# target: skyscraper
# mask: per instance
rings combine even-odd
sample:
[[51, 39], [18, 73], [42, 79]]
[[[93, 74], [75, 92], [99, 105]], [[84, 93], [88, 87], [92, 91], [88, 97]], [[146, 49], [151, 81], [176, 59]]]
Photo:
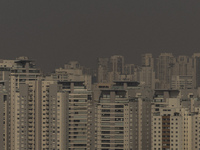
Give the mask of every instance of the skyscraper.
[[139, 82], [123, 81], [118, 81], [111, 87], [107, 87], [94, 89], [93, 101], [94, 103], [95, 109], [93, 109], [95, 114], [95, 135], [92, 136], [96, 138], [95, 146], [97, 150], [112, 149], [122, 149], [131, 150], [129, 149], [135, 150], [139, 149], [146, 150], [151, 150], [151, 125], [150, 127], [151, 119], [151, 100], [145, 99], [145, 94], [141, 93], [141, 89], [138, 86]]
[[15, 60], [4, 60], [0, 65], [2, 67], [1, 72], [1, 76], [4, 82], [3, 86], [4, 86], [5, 90], [9, 93], [9, 95], [6, 101], [6, 109], [5, 107], [6, 113], [5, 130], [6, 134], [5, 141], [5, 148], [13, 150], [16, 149], [31, 148], [35, 148], [37, 144], [36, 136], [38, 132], [34, 131], [38, 128], [36, 126], [36, 122], [37, 117], [36, 117], [34, 112], [35, 108], [35, 104], [37, 100], [37, 96], [34, 96], [36, 92], [33, 86], [35, 86], [35, 82], [41, 74], [39, 69], [35, 68], [34, 62], [26, 57], [20, 57]]
[[194, 86], [195, 88], [200, 87], [200, 53], [194, 53], [193, 56], [194, 62], [193, 60], [194, 64], [193, 63], [194, 68], [193, 75], [195, 85], [194, 83]]
[[111, 75], [113, 78], [113, 80], [118, 80], [118, 76], [122, 74], [124, 74], [124, 57], [120, 55], [113, 55], [115, 56], [111, 56], [110, 61], [110, 69]]
[[170, 53], [161, 53], [159, 57], [157, 58], [156, 67], [156, 77], [159, 81], [158, 87], [155, 88], [168, 89], [170, 88], [171, 78], [173, 73], [174, 59], [173, 55]]
[[139, 74], [139, 79], [140, 83], [144, 84], [149, 87], [153, 89], [155, 89], [155, 77], [154, 62], [154, 58], [153, 58], [151, 53], [145, 53], [147, 54], [143, 54], [142, 57], [142, 66], [140, 67]]
[[153, 58], [151, 53], [145, 53], [147, 54], [143, 54], [142, 57], [142, 66], [145, 67], [151, 67], [154, 71], [154, 58]]
[[108, 78], [109, 66], [109, 59], [107, 58], [98, 58], [98, 83], [104, 83], [108, 82]]

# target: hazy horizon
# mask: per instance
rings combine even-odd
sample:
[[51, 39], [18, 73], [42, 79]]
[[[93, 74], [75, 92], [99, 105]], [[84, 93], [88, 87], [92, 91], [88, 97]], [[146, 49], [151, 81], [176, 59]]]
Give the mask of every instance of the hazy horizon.
[[1, 45], [0, 43], [1, 54], [0, 58], [13, 59], [19, 56], [27, 56], [36, 60], [37, 66], [46, 72], [50, 72], [71, 60], [77, 60], [82, 65], [95, 68], [97, 57], [109, 57], [115, 54], [123, 55], [127, 63], [131, 63], [140, 64], [141, 54], [146, 53], [151, 53], [156, 57], [162, 52], [170, 52], [174, 55], [189, 55], [200, 50], [200, 20], [199, 16], [200, 12], [200, 1], [151, 1], [121, 1], [117, 0], [113, 1], [66, 1], [62, 2], [44, 0], [39, 2], [33, 1], [0, 1], [0, 17], [1, 21], [0, 28]]

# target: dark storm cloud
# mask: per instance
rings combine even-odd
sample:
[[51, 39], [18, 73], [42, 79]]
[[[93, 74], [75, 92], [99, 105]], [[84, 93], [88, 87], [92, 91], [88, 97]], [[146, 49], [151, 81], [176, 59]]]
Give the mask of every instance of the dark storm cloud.
[[161, 0], [156, 1], [152, 0], [141, 1], [109, 0], [90, 1], [86, 0], [59, 1], [55, 0], [25, 1], [5, 1], [0, 1], [0, 42], [1, 58], [5, 58], [12, 59], [21, 55], [25, 55], [37, 60], [37, 63], [46, 71], [52, 71], [54, 67], [58, 67], [71, 60], [79, 60], [84, 65], [94, 67], [97, 57], [108, 57], [114, 54], [120, 54], [124, 55], [127, 63], [139, 63], [141, 53], [152, 52], [155, 56], [162, 52], [173, 52], [175, 55], [182, 54], [190, 55], [194, 52], [200, 52], [200, 29], [200, 2], [191, 0], [187, 1]]

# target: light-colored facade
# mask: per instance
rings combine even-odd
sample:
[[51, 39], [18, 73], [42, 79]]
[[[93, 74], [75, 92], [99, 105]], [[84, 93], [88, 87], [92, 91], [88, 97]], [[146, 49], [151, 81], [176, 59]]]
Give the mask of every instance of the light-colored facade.
[[199, 107], [200, 103], [199, 99], [193, 98], [192, 94], [188, 95], [188, 99], [181, 99], [181, 93], [176, 90], [159, 90], [161, 91], [156, 91], [153, 105], [152, 106], [152, 120], [151, 124], [152, 128], [151, 134], [152, 148], [154, 150], [177, 150], [181, 149], [186, 150], [198, 150], [200, 145], [199, 136], [200, 127], [199, 129], [200, 118], [200, 114]]
[[42, 133], [42, 149], [55, 149], [59, 150], [66, 149], [90, 149], [91, 140], [90, 131], [90, 124], [92, 120], [90, 116], [91, 100], [91, 91], [88, 91], [82, 81], [49, 81], [47, 80], [42, 82], [42, 129], [41, 127]]
[[69, 94], [69, 99], [67, 102], [67, 123], [69, 126], [67, 129], [67, 148], [76, 150], [77, 149], [85, 149], [90, 150], [91, 144], [91, 125], [92, 121], [91, 114], [91, 101], [92, 103], [91, 91], [88, 91], [85, 87], [83, 83], [84, 82], [71, 82], [70, 85], [71, 91]]
[[59, 89], [59, 85], [56, 81], [52, 81], [44, 80], [46, 81], [42, 81], [42, 88], [41, 100], [42, 98], [41, 105], [41, 117], [42, 115], [41, 121], [42, 119], [41, 128], [41, 149], [57, 149], [59, 150], [66, 149], [66, 142], [67, 138], [66, 131], [68, 126], [67, 125], [67, 115], [66, 113], [67, 109], [68, 91], [64, 91], [61, 89]]
[[[177, 150], [175, 149], [196, 150], [200, 149], [200, 102], [198, 98], [200, 95], [200, 89], [196, 89], [194, 85], [194, 81], [198, 81], [197, 75], [194, 80], [193, 74], [198, 75], [198, 63], [199, 55], [195, 54], [195, 60], [185, 56], [181, 56], [176, 59], [170, 54], [163, 54], [159, 57], [160, 77], [165, 89], [169, 84], [172, 90], [156, 90], [153, 98], [152, 92], [155, 75], [152, 67], [153, 63], [151, 54], [144, 57], [144, 66], [140, 67], [133, 65], [126, 65], [124, 72], [122, 68], [124, 59], [117, 56], [112, 58], [119, 59], [119, 62], [113, 61], [113, 67], [117, 76], [118, 81], [114, 80], [114, 72], [110, 72], [111, 82], [95, 84], [92, 89], [91, 76], [84, 74], [81, 65], [76, 61], [70, 62], [62, 68], [56, 69], [52, 75], [43, 77], [40, 70], [36, 68], [34, 62], [26, 57], [21, 57], [14, 60], [0, 60], [0, 119], [0, 149], [19, 150], [31, 149], [40, 150], [50, 149], [63, 150], [67, 149], [76, 150], [143, 150]], [[117, 72], [117, 64], [120, 69]], [[196, 63], [196, 73], [194, 68]], [[193, 63], [191, 68], [191, 59]], [[166, 82], [171, 80], [171, 83]]]
[[4, 65], [1, 66], [6, 70], [1, 71], [2, 78], [5, 83], [5, 88], [9, 94], [7, 101], [7, 106], [6, 125], [7, 123], [6, 130], [7, 136], [5, 139], [5, 148], [13, 150], [16, 149], [20, 149], [35, 148], [37, 144], [37, 140], [35, 138], [36, 133], [35, 130], [36, 129], [35, 124], [36, 124], [34, 111], [35, 105], [36, 97], [34, 97], [35, 88], [31, 88], [30, 84], [34, 85], [34, 83], [41, 74], [39, 69], [35, 68], [34, 61], [30, 60], [26, 57], [20, 57], [15, 60], [7, 60], [3, 61]]
[[0, 118], [3, 118], [0, 121], [0, 149], [4, 150], [6, 147], [7, 143], [6, 142], [8, 141], [6, 140], [8, 135], [7, 132], [7, 110], [8, 112], [7, 108], [8, 102], [7, 104], [8, 97], [8, 93], [5, 88], [4, 83], [1, 83], [0, 86], [0, 101], [1, 99], [0, 104]]
[[135, 150], [139, 149], [144, 150], [151, 150], [151, 139], [150, 141], [151, 133], [151, 125], [150, 127], [151, 119], [151, 100], [144, 99], [140, 97], [141, 93], [140, 89], [138, 89], [138, 82], [123, 81], [119, 81], [121, 82], [116, 82], [113, 86], [109, 87], [105, 87], [94, 89], [93, 100], [95, 104], [95, 132], [96, 130], [95, 137], [95, 146], [97, 150], [104, 150], [108, 149], [113, 150], [117, 149], [130, 150]]
[[[115, 94], [115, 91], [102, 91], [100, 101], [98, 105], [97, 103], [97, 108], [96, 112], [97, 116], [97, 140], [96, 138], [97, 144], [97, 149], [119, 149], [117, 148], [128, 150], [129, 148], [129, 118], [127, 115], [129, 111], [128, 100], [125, 96], [123, 91], [121, 91], [121, 95]], [[121, 104], [116, 102], [121, 100]]]

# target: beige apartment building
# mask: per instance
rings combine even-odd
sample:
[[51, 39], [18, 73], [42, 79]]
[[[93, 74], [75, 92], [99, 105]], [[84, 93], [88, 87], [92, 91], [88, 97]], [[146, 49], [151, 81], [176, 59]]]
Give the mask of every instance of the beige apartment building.
[[151, 119], [151, 100], [146, 99], [141, 97], [141, 92], [137, 82], [133, 82], [127, 81], [125, 82], [121, 81], [119, 82], [115, 82], [114, 86], [108, 87], [98, 87], [98, 84], [94, 89], [93, 101], [95, 107], [94, 112], [95, 110], [95, 145], [93, 149], [102, 150], [135, 150], [139, 149], [146, 150], [151, 150], [151, 139], [150, 141], [151, 133], [151, 125], [150, 127]]
[[3, 141], [4, 141], [4, 149], [18, 149], [31, 148], [35, 148], [36, 144], [36, 140], [33, 137], [36, 135], [35, 130], [35, 118], [34, 114], [35, 104], [34, 106], [36, 100], [33, 96], [36, 88], [32, 86], [32, 88], [28, 85], [33, 85], [34, 83], [40, 75], [40, 70], [35, 68], [34, 61], [30, 60], [26, 57], [20, 57], [15, 60], [1, 60], [0, 64], [1, 68], [0, 76], [1, 80], [1, 84], [3, 89], [5, 89], [0, 92], [7, 91], [7, 97], [4, 101], [4, 114], [3, 112], [4, 118], [4, 126], [3, 128], [5, 133]]
[[200, 112], [199, 108], [200, 104], [200, 99], [194, 98], [192, 93], [188, 94], [188, 99], [182, 99], [181, 94], [178, 90], [157, 90], [155, 93], [154, 102], [152, 106], [152, 119], [151, 125], [152, 127], [151, 134], [152, 150], [199, 150], [200, 146], [199, 131], [200, 133]]
[[88, 91], [82, 81], [49, 81], [47, 80], [42, 82], [42, 129], [41, 127], [42, 133], [42, 138], [41, 149], [55, 149], [59, 150], [66, 149], [90, 149], [91, 140], [90, 133], [90, 122], [92, 122], [90, 115], [91, 95], [91, 91]]

